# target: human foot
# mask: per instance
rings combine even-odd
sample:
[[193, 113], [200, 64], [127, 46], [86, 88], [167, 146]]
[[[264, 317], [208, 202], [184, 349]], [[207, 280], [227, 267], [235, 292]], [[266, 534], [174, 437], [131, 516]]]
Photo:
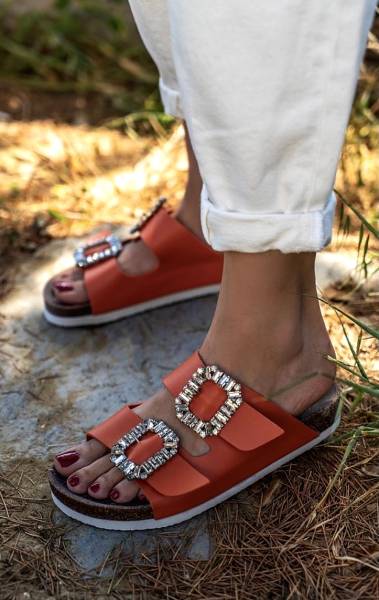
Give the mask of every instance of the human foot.
[[[216, 315], [210, 331], [199, 353], [207, 364], [216, 364], [234, 377], [276, 403], [292, 415], [299, 415], [326, 394], [333, 384], [334, 368], [325, 358], [332, 350], [325, 328], [317, 327], [317, 315], [306, 315], [304, 327], [308, 318], [310, 336], [304, 336], [301, 329], [302, 341], [284, 331], [285, 327], [279, 327], [275, 339], [267, 339], [266, 345], [260, 344], [259, 350], [251, 351], [253, 337], [251, 320], [240, 323], [231, 316], [221, 318], [223, 298], [221, 307]], [[95, 440], [89, 440], [57, 456], [54, 464], [57, 471], [68, 478], [67, 483], [69, 489], [78, 494], [87, 493], [94, 498], [103, 499], [109, 497], [117, 503], [127, 503], [140, 493], [138, 483], [126, 480], [120, 471], [111, 465], [107, 449]], [[208, 444], [177, 419], [173, 398], [167, 390], [163, 390], [133, 410], [143, 419], [151, 417], [165, 421], [179, 435], [182, 446], [192, 455], [197, 456], [207, 452]], [[274, 342], [274, 350], [270, 345]]]
[[[126, 244], [117, 258], [121, 271], [130, 276], [142, 275], [156, 269], [159, 263], [158, 258], [142, 239], [137, 239]], [[63, 304], [85, 304], [88, 300], [88, 293], [86, 288], [82, 269], [76, 267], [65, 271], [53, 278], [53, 289], [56, 299]], [[196, 215], [186, 208], [181, 208], [175, 216], [178, 221], [193, 233], [200, 239], [203, 240], [200, 223], [197, 222]]]
[[[188, 177], [184, 195], [175, 217], [178, 221], [199, 239], [204, 242], [201, 226], [200, 213], [200, 196], [202, 188], [202, 179], [186, 125], [184, 121], [185, 139], [188, 162]], [[126, 245], [117, 258], [121, 270], [128, 275], [141, 275], [154, 270], [158, 266], [157, 258], [148, 246], [140, 239]], [[63, 304], [80, 304], [88, 301], [88, 295], [83, 278], [83, 270], [75, 268], [67, 270], [53, 279], [54, 296]]]
[[[89, 525], [118, 530], [148, 529], [173, 525], [201, 513], [225, 500], [324, 440], [334, 431], [339, 423], [335, 413], [335, 393], [321, 399], [310, 418], [296, 419], [278, 405], [264, 398], [215, 366], [206, 366], [197, 352], [164, 380], [168, 392], [162, 392], [133, 410], [127, 406], [88, 433], [90, 440], [56, 457], [54, 469], [48, 474], [54, 503], [69, 516]], [[175, 414], [173, 408], [175, 396]]]
[[[109, 497], [118, 504], [128, 502], [139, 494], [139, 487], [137, 483], [127, 480], [117, 468], [112, 466], [108, 449], [95, 439], [91, 439], [69, 449], [55, 457], [54, 464], [55, 469], [62, 475], [67, 478], [67, 487], [76, 494], [87, 494], [94, 498], [104, 499]], [[182, 447], [195, 457], [207, 452], [208, 448], [207, 443], [197, 436], [194, 432], [178, 421], [176, 416], [173, 398], [165, 388], [133, 410], [143, 419], [150, 417], [164, 420], [179, 435]]]
[[[118, 255], [121, 243], [115, 236], [99, 240], [75, 253], [80, 268], [65, 274], [57, 285], [52, 278], [46, 284], [44, 290], [44, 315], [48, 322], [63, 327], [92, 326], [111, 322], [149, 310], [181, 301], [212, 294], [218, 291], [222, 273], [223, 255], [211, 249], [199, 236], [194, 234], [187, 225], [182, 224], [186, 219], [182, 208], [175, 218], [166, 210], [162, 198], [134, 229], [134, 235], [138, 235], [138, 241], [133, 240], [125, 243], [122, 261], [128, 263], [129, 273], [121, 264]], [[59, 300], [62, 295], [71, 302]], [[58, 299], [56, 285], [61, 289]]]

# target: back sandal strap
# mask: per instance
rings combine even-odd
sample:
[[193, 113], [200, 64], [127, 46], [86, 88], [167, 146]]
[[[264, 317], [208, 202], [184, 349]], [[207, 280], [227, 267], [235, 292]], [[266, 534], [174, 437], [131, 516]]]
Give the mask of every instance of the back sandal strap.
[[[146, 302], [157, 295], [157, 290], [164, 289], [168, 293], [175, 293], [183, 287], [183, 279], [186, 268], [191, 270], [197, 262], [206, 282], [209, 278], [209, 273], [215, 272], [215, 260], [219, 261], [218, 257], [209, 247], [171, 216], [162, 205], [145, 223], [139, 233], [140, 237], [153, 252], [158, 259], [160, 265], [154, 271], [138, 276], [129, 276], [120, 267], [116, 256], [100, 262], [84, 270], [84, 279], [93, 315], [112, 311], [127, 306]], [[188, 277], [188, 287], [192, 286]], [[219, 268], [221, 270], [221, 262]]]

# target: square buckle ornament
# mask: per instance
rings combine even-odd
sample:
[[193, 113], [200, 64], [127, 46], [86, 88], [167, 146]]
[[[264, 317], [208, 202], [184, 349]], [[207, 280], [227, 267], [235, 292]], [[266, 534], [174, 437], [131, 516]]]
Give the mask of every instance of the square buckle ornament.
[[[124, 475], [128, 480], [139, 479], [147, 479], [152, 473], [163, 465], [177, 454], [179, 447], [179, 438], [175, 432], [169, 428], [164, 421], [150, 418], [144, 420], [133, 428], [119, 440], [116, 443], [111, 450], [110, 460]], [[152, 456], [139, 465], [135, 463], [127, 457], [126, 452], [129, 447], [136, 443], [148, 432], [156, 433], [162, 439], [163, 447]]]
[[[74, 255], [75, 262], [78, 267], [85, 268], [93, 265], [97, 263], [108, 259], [112, 257], [116, 257], [122, 250], [122, 241], [115, 235], [112, 234], [88, 244], [81, 246], [75, 250]], [[106, 245], [108, 246], [101, 250], [96, 250], [99, 246]], [[95, 250], [89, 254], [88, 250]]]
[[[222, 371], [217, 366], [214, 365], [198, 368], [184, 387], [175, 400], [176, 415], [179, 420], [199, 434], [203, 438], [210, 436], [217, 436], [234, 414], [242, 403], [241, 385], [235, 381], [232, 377]], [[204, 421], [198, 418], [190, 409], [190, 405], [195, 396], [199, 393], [201, 388], [206, 381], [212, 381], [218, 386], [226, 392], [226, 400], [209, 421]]]

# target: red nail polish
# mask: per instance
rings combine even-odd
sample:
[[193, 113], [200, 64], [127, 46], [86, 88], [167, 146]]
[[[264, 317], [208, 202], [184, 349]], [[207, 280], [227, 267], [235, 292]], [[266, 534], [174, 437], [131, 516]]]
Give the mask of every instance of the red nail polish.
[[97, 493], [98, 492], [100, 488], [100, 484], [98, 483], [94, 483], [96, 484], [92, 484], [89, 488], [93, 493]]
[[62, 282], [56, 282], [54, 285], [57, 290], [61, 292], [72, 291], [74, 290], [74, 288], [70, 283]]
[[66, 467], [70, 466], [76, 462], [79, 458], [79, 456], [78, 452], [74, 451], [69, 451], [58, 455], [56, 457], [57, 460], [62, 467]]
[[141, 500], [146, 500], [146, 497], [144, 493], [143, 492], [139, 492], [138, 494], [138, 498]]
[[68, 484], [69, 482], [70, 486], [75, 487], [79, 484], [80, 480], [78, 476], [76, 474], [68, 479]]
[[117, 490], [112, 490], [112, 492], [110, 494], [110, 498], [113, 500], [117, 500], [119, 498], [120, 494], [121, 493]]

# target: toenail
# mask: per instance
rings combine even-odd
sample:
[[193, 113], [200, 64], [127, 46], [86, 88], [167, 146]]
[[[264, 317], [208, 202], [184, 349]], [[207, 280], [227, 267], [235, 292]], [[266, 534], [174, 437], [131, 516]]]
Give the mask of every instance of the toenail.
[[80, 480], [78, 476], [76, 474], [68, 479], [68, 484], [69, 482], [70, 486], [75, 487], [79, 484]]
[[60, 454], [56, 456], [56, 458], [59, 463], [62, 467], [66, 467], [70, 466], [76, 462], [79, 458], [79, 454], [75, 451], [69, 451]]
[[57, 290], [63, 292], [69, 291], [73, 291], [74, 289], [74, 288], [71, 284], [64, 282], [56, 282], [54, 285]]
[[117, 500], [119, 498], [120, 494], [121, 493], [117, 490], [113, 490], [110, 494], [110, 498], [113, 500]]
[[96, 484], [93, 484], [88, 488], [92, 491], [90, 492], [96, 493], [98, 492], [100, 488], [100, 484], [98, 483], [94, 483]]

